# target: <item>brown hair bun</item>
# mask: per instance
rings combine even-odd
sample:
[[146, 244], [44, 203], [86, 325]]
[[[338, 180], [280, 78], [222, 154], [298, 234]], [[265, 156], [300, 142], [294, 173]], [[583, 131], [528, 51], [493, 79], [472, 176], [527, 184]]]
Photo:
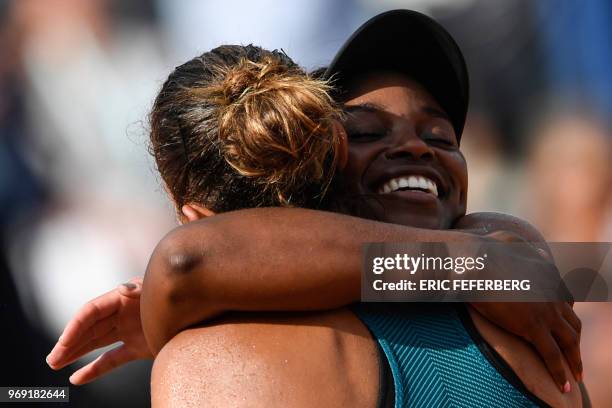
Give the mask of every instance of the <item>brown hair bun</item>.
[[[167, 177], [163, 157], [156, 155], [159, 169], [178, 206], [190, 202], [198, 202], [216, 211], [224, 211], [247, 207], [280, 205], [315, 206], [314, 198], [321, 200], [336, 168], [339, 135], [334, 130], [334, 120], [339, 118], [340, 110], [329, 95], [330, 85], [324, 81], [311, 78], [283, 54], [263, 50], [257, 47], [224, 46], [222, 54], [216, 49], [199, 57], [200, 63], [179, 79], [176, 74], [181, 67], [168, 79], [158, 98], [152, 114], [154, 147], [163, 129], [154, 125], [162, 122], [157, 113], [168, 112], [177, 123], [176, 128], [181, 131], [187, 158], [192, 165], [186, 178], [188, 186], [180, 191], [171, 189], [178, 181], [176, 177]], [[172, 109], [159, 100], [163, 96], [168, 102], [181, 103]], [[176, 93], [172, 99], [167, 88]], [[174, 74], [174, 83], [167, 87]], [[199, 77], [194, 69], [202, 71]]]

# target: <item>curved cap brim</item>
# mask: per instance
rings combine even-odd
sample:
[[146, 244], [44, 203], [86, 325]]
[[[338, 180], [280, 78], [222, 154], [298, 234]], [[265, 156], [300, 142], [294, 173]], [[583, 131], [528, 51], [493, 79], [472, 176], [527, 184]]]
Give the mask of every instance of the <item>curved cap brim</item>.
[[378, 15], [370, 19], [354, 32], [337, 53], [325, 73], [325, 78], [334, 78], [334, 84], [342, 91], [347, 91], [347, 87], [355, 77], [371, 71], [395, 71], [404, 73], [420, 83], [430, 92], [449, 116], [459, 139], [461, 135], [466, 119], [469, 100], [469, 81], [465, 62], [459, 47], [447, 31], [439, 24], [424, 14], [409, 10], [393, 10]]

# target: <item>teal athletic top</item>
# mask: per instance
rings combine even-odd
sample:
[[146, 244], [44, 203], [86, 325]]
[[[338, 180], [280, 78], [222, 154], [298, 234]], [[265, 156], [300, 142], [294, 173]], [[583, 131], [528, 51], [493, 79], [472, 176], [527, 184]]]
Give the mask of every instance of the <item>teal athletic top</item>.
[[[364, 323], [378, 342], [388, 362], [393, 381], [387, 388], [394, 388], [394, 403], [395, 408], [408, 407], [422, 408], [451, 407], [473, 408], [488, 407], [512, 408], [517, 407], [548, 407], [548, 405], [530, 392], [506, 363], [482, 338], [473, 324], [465, 305], [454, 303], [424, 303], [367, 304], [353, 305], [353, 310]], [[386, 406], [384, 400], [393, 401], [382, 394], [378, 405]], [[380, 382], [386, 382], [382, 374]], [[384, 357], [380, 364], [386, 364]], [[386, 369], [381, 366], [381, 374]], [[389, 390], [380, 393], [389, 394]]]

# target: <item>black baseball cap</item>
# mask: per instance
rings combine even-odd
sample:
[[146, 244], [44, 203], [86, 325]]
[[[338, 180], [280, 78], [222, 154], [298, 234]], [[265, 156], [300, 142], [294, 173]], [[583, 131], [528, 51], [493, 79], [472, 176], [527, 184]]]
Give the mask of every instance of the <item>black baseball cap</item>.
[[325, 72], [324, 77], [333, 79], [335, 85], [340, 92], [344, 92], [346, 88], [355, 77], [371, 71], [392, 71], [404, 73], [423, 85], [433, 96], [449, 116], [458, 138], [460, 140], [466, 117], [469, 99], [469, 81], [465, 61], [460, 49], [449, 33], [438, 23], [426, 15], [410, 10], [399, 9], [382, 13], [370, 19], [355, 31], [340, 49]]

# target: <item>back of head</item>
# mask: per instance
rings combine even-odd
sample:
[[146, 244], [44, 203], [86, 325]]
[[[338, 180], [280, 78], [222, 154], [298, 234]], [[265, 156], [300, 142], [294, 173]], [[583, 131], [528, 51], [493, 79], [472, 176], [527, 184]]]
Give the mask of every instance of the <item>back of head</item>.
[[214, 49], [176, 68], [167, 79], [155, 101], [151, 116], [151, 150], [167, 189], [179, 209], [186, 203], [201, 204], [216, 212], [266, 206], [294, 206], [315, 208], [319, 206], [335, 170], [338, 147], [337, 135], [333, 130], [333, 120], [339, 116], [339, 110], [328, 94], [329, 86], [323, 81], [311, 78], [282, 52], [271, 52], [252, 45], [246, 46], [225, 45]]

